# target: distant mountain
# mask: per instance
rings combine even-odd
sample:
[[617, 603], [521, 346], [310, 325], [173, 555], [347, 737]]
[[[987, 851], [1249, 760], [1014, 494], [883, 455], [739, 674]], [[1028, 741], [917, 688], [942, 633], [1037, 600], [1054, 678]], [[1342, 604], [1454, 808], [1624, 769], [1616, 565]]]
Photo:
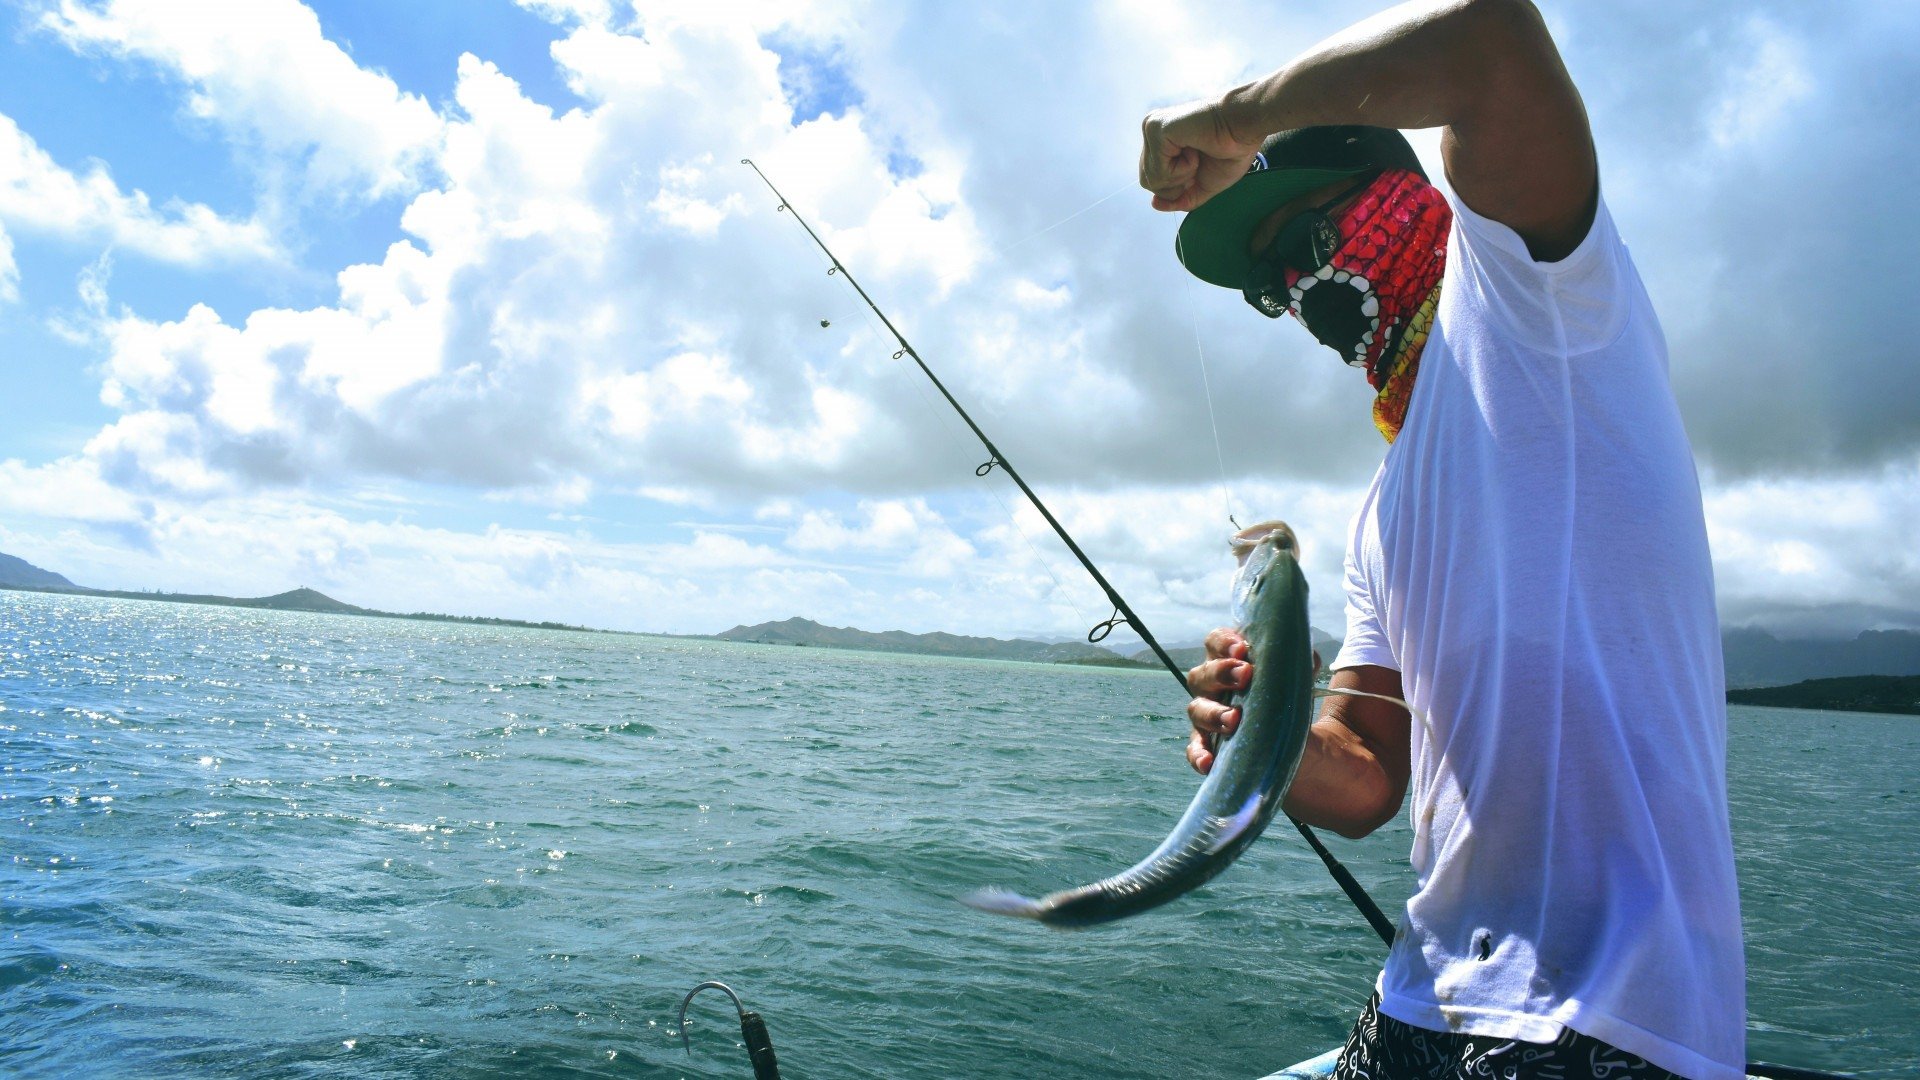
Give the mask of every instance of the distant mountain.
[[799, 617], [779, 621], [736, 626], [713, 637], [731, 641], [1011, 660], [1127, 665], [1127, 659], [1097, 646], [1079, 642], [1046, 643], [1027, 639], [1004, 639], [955, 635], [942, 632], [915, 634], [902, 631], [869, 632], [850, 627], [832, 627]]
[[[1206, 659], [1204, 646], [1170, 648], [1166, 650], [1169, 657], [1181, 670], [1189, 670]], [[1145, 666], [1158, 666], [1160, 661], [1151, 649], [1142, 649], [1128, 656], [1131, 661]]]
[[1751, 627], [1728, 630], [1723, 633], [1727, 686], [1734, 688], [1785, 685], [1805, 680], [1867, 675], [1920, 676], [1920, 633], [1902, 630], [1866, 631], [1851, 640], [1780, 640], [1765, 630]]
[[0, 554], [0, 587], [15, 587], [74, 590], [76, 586], [62, 575], [42, 569], [11, 555]]
[[310, 588], [301, 588], [270, 596], [253, 598], [206, 594], [195, 594], [94, 589], [69, 585], [64, 591], [109, 598], [165, 601], [179, 603], [260, 609], [399, 617], [414, 617], [364, 608], [338, 601]]
[[271, 596], [250, 600], [235, 601], [237, 605], [274, 609], [349, 614], [384, 614], [336, 600], [310, 588], [303, 587]]
[[[940, 632], [916, 634], [899, 631], [871, 632], [849, 627], [831, 627], [797, 616], [786, 620], [737, 626], [712, 637], [732, 641], [1042, 662], [1158, 668], [1161, 663], [1149, 648], [1124, 656], [1112, 650], [1080, 641], [1048, 642], [1022, 638], [1008, 639], [956, 635]], [[1196, 665], [1205, 659], [1202, 646], [1168, 648], [1169, 656], [1183, 669]], [[1340, 643], [1316, 628], [1312, 637], [1324, 660], [1331, 660]]]
[[93, 589], [75, 585], [63, 576], [35, 567], [15, 557], [0, 553], [0, 590], [64, 593], [99, 597], [259, 609], [294, 611], [546, 629], [582, 630], [587, 628], [567, 624], [472, 616], [456, 616], [422, 612], [404, 614], [360, 607], [336, 600], [310, 588], [303, 587], [270, 596], [251, 598], [216, 595]]
[[1809, 680], [1787, 686], [1728, 690], [1728, 703], [1798, 708], [1913, 714], [1920, 714], [1920, 676], [1855, 676]]
[[[1323, 665], [1331, 663], [1340, 650], [1342, 640], [1310, 625], [1310, 639], [1315, 650], [1319, 652]], [[1168, 655], [1181, 669], [1190, 669], [1206, 659], [1204, 645], [1188, 647], [1167, 648]], [[1150, 649], [1142, 649], [1130, 655], [1129, 659], [1147, 666], [1159, 666], [1159, 660]]]
[[[1864, 631], [1851, 640], [1780, 640], [1766, 630], [1748, 627], [1727, 630], [1722, 634], [1728, 688], [1777, 687], [1809, 680], [1862, 676], [1920, 676], [1920, 632], [1900, 630]], [[1311, 637], [1324, 662], [1330, 662], [1339, 651], [1342, 641], [1314, 627]], [[1204, 659], [1204, 648], [1169, 649], [1169, 654], [1181, 668], [1190, 668]], [[1158, 664], [1150, 650], [1140, 650], [1129, 658], [1150, 665]]]
[[[1760, 628], [1727, 629], [1723, 635], [1727, 685], [1734, 689], [1780, 686], [1811, 680], [1863, 676], [1920, 676], [1920, 632], [1904, 630], [1864, 631], [1851, 640], [1783, 640]], [[1003, 639], [939, 633], [876, 632], [825, 626], [802, 617], [750, 626], [738, 626], [714, 637], [726, 640], [1046, 662], [1157, 667], [1159, 660], [1143, 648], [1128, 656], [1081, 641], [1045, 642], [1025, 638]], [[0, 553], [0, 589], [242, 607], [554, 629], [586, 629], [568, 624], [428, 613], [403, 614], [358, 607], [304, 587], [266, 597], [242, 598], [213, 595], [90, 589], [11, 555]], [[1311, 638], [1326, 663], [1339, 652], [1340, 640], [1314, 627]], [[1170, 657], [1184, 670], [1205, 659], [1201, 646], [1169, 648]]]

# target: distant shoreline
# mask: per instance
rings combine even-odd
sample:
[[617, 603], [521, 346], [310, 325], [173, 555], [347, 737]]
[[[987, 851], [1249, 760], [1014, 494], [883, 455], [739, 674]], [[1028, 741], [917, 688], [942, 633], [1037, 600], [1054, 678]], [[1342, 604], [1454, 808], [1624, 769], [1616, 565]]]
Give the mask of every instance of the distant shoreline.
[[1792, 685], [1728, 690], [1728, 703], [1754, 706], [1886, 714], [1920, 715], [1920, 676], [1890, 676], [1866, 675], [1806, 680]]
[[[558, 622], [420, 612], [391, 612], [343, 603], [307, 587], [261, 598], [87, 588], [48, 574], [62, 584], [0, 583], [0, 591], [356, 616], [424, 622], [830, 649], [878, 654], [931, 656], [1141, 671], [1160, 667], [1148, 651], [1129, 656], [1083, 643], [973, 637], [943, 633], [871, 632], [849, 627], [830, 627], [802, 618], [735, 628], [716, 634], [684, 634], [608, 629]], [[1728, 689], [1728, 704], [1879, 714], [1920, 715], [1920, 675], [1859, 675], [1802, 680], [1792, 684]], [[1190, 666], [1204, 658], [1199, 648], [1170, 649], [1175, 664]], [[1316, 632], [1316, 644], [1325, 655], [1339, 643]]]
[[245, 598], [214, 595], [93, 589], [79, 586], [70, 587], [0, 584], [0, 591], [151, 601], [207, 606], [359, 616], [392, 619], [598, 633], [631, 634], [636, 632], [603, 629], [553, 622], [539, 622], [492, 617], [451, 615], [425, 612], [403, 613], [364, 608], [340, 602], [310, 589], [301, 589], [269, 597]]

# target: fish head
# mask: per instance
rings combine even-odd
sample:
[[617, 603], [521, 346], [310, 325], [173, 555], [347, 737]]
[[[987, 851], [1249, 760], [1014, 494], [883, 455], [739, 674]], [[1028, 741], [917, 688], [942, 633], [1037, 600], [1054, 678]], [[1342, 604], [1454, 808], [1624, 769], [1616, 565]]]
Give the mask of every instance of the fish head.
[[1298, 542], [1293, 530], [1285, 522], [1273, 520], [1243, 529], [1230, 539], [1230, 549], [1241, 566], [1246, 566], [1255, 554], [1264, 546], [1269, 548], [1268, 559], [1273, 551], [1286, 551], [1298, 561], [1300, 557]]
[[1231, 614], [1236, 626], [1245, 628], [1253, 598], [1260, 593], [1278, 554], [1285, 551], [1295, 563], [1299, 558], [1298, 542], [1293, 532], [1283, 521], [1270, 521], [1239, 531], [1229, 543], [1238, 563], [1231, 589]]

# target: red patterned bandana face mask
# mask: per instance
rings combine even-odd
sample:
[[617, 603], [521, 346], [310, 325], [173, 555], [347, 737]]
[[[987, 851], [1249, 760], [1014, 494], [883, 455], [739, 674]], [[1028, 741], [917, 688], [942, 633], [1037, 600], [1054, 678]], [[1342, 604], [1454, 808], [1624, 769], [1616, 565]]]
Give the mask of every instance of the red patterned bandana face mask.
[[1286, 224], [1255, 265], [1243, 290], [1250, 304], [1272, 317], [1291, 312], [1320, 342], [1334, 349], [1348, 364], [1366, 369], [1369, 382], [1379, 393], [1374, 406], [1375, 423], [1390, 442], [1402, 423], [1421, 347], [1430, 328], [1444, 266], [1451, 211], [1440, 192], [1414, 172], [1390, 169], [1366, 184], [1339, 218], [1328, 218], [1322, 209], [1308, 210]]

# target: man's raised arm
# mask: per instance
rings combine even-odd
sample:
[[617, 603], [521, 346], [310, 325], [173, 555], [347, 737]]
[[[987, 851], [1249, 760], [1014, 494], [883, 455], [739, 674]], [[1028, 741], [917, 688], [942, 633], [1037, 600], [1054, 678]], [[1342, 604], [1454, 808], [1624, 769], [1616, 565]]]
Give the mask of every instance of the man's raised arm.
[[1395, 128], [1446, 127], [1441, 144], [1448, 178], [1457, 196], [1478, 213], [1516, 229], [1536, 259], [1560, 259], [1579, 244], [1592, 220], [1597, 182], [1595, 157], [1585, 110], [1540, 14], [1528, 0], [1419, 0], [1392, 8], [1329, 38], [1274, 73], [1213, 99], [1156, 111], [1143, 121], [1142, 186], [1153, 192], [1156, 209], [1189, 211], [1238, 179], [1266, 134], [1301, 127], [1356, 124]]

